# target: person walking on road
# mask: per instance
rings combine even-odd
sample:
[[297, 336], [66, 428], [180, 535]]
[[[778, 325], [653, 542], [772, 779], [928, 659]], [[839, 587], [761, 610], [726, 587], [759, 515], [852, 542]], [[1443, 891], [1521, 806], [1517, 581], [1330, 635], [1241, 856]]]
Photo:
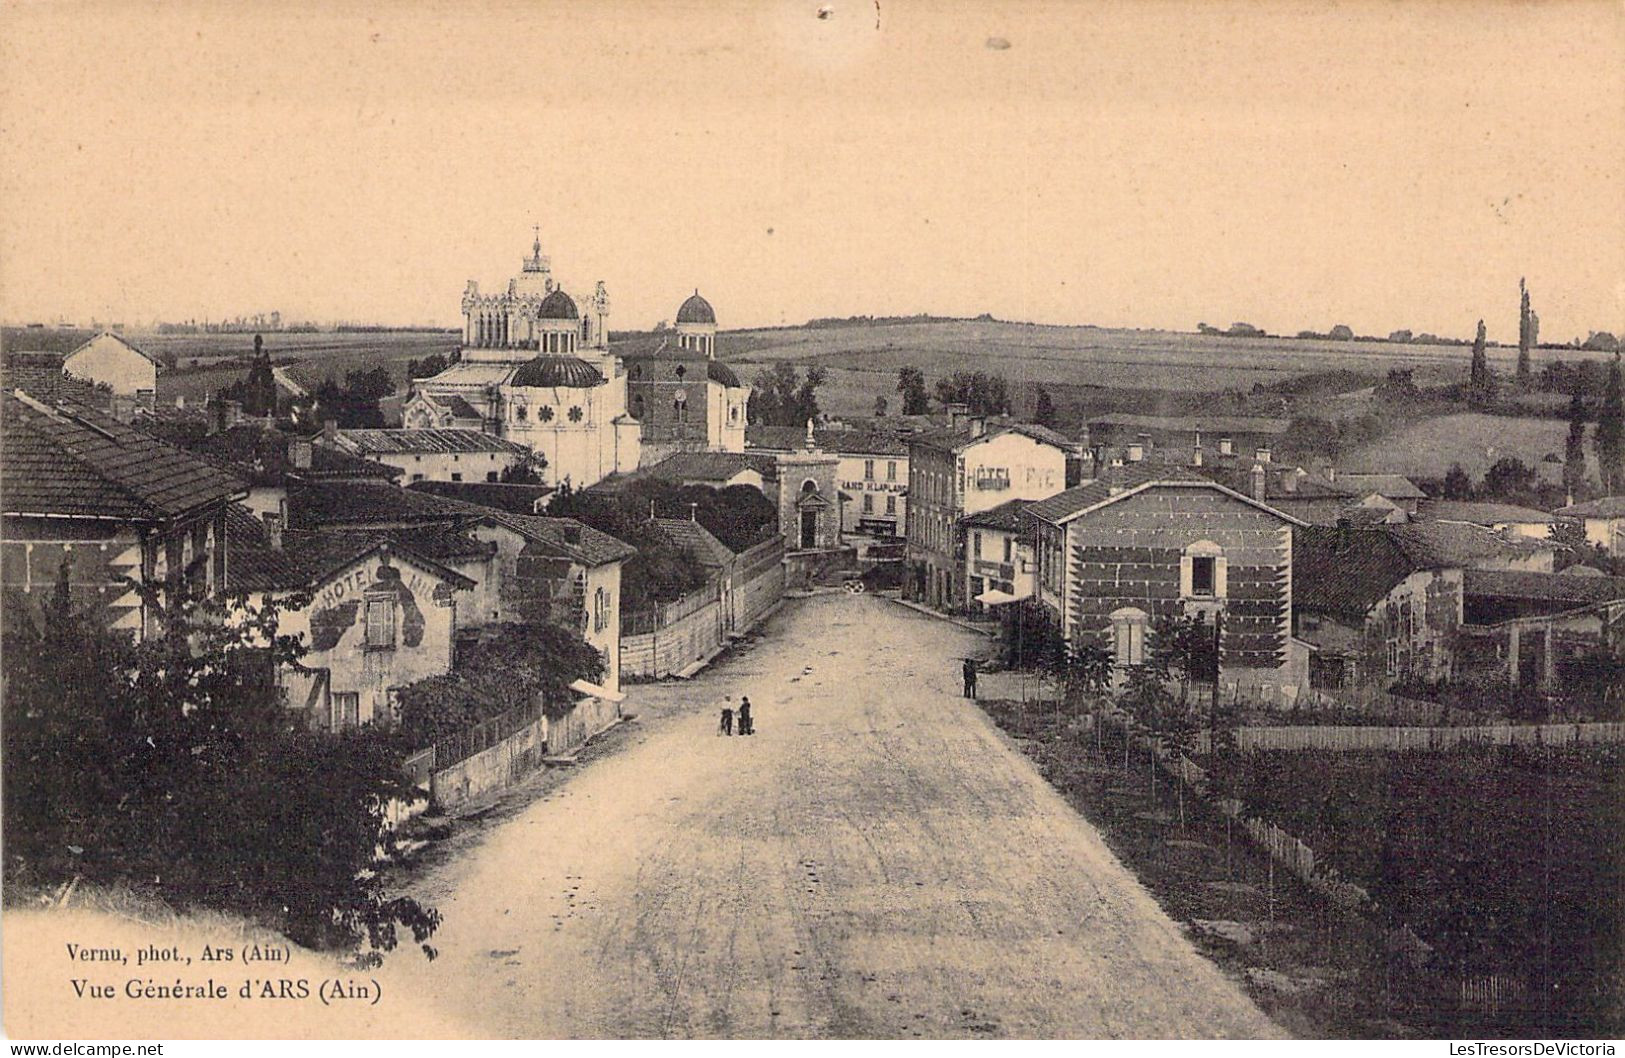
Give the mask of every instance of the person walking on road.
[[734, 711], [732, 706], [730, 697], [725, 697], [725, 704], [721, 711], [719, 731], [719, 736], [731, 736], [733, 732]]
[[977, 664], [974, 659], [966, 658], [962, 666], [963, 686], [963, 697], [975, 700], [977, 691]]
[[738, 714], [740, 735], [747, 736], [754, 734], [753, 720], [751, 712], [751, 704], [748, 696], [742, 696]]

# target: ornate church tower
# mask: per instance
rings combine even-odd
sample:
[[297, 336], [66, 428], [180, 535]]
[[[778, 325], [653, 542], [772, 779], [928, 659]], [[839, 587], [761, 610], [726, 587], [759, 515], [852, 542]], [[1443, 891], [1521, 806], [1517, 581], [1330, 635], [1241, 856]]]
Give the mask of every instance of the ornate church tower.
[[708, 359], [714, 359], [714, 344], [717, 327], [716, 318], [711, 305], [696, 289], [693, 295], [686, 299], [680, 307], [676, 319], [676, 328], [679, 348], [701, 353]]

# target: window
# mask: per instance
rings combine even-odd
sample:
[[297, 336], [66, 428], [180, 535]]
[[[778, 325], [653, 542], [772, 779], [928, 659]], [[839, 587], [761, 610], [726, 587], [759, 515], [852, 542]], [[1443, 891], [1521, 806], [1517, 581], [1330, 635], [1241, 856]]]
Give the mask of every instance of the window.
[[865, 492], [862, 497], [862, 510], [864, 514], [870, 514], [874, 513], [874, 494]]
[[396, 643], [395, 636], [395, 600], [389, 596], [375, 597], [366, 599], [366, 645], [368, 649], [393, 649]]
[[584, 413], [580, 406], [572, 406], [569, 410], [568, 414], [569, 420], [573, 423], [579, 423], [583, 418]]
[[525, 405], [521, 404], [515, 407], [515, 415], [517, 419], [522, 422], [528, 420], [528, 410]]
[[865, 480], [872, 481], [875, 477], [875, 460], [871, 459], [864, 460], [864, 476]]
[[897, 481], [897, 465], [896, 461], [887, 461], [887, 481]]
[[1124, 608], [1111, 613], [1110, 618], [1112, 631], [1114, 660], [1118, 666], [1131, 666], [1144, 664], [1145, 637], [1148, 618], [1147, 613], [1135, 608]]
[[979, 560], [982, 555], [982, 532], [976, 531], [973, 535], [973, 556]]
[[538, 409], [537, 421], [548, 422], [552, 420], [554, 416], [553, 408], [547, 406], [543, 406]]
[[456, 482], [462, 482], [462, 473], [453, 472], [450, 476], [451, 481]]
[[600, 586], [595, 592], [593, 626], [595, 631], [603, 631], [610, 625], [611, 603], [608, 591]]
[[1008, 563], [1012, 562], [1013, 552], [1013, 538], [1006, 536], [1003, 542], [1003, 562]]
[[425, 475], [422, 473], [413, 473], [411, 476], [411, 481], [415, 482], [424, 480]]
[[1185, 548], [1181, 558], [1181, 597], [1188, 599], [1224, 599], [1227, 594], [1227, 560], [1217, 544], [1206, 540], [1193, 543]]
[[330, 697], [330, 710], [329, 725], [332, 730], [342, 730], [359, 726], [359, 692], [335, 692]]
[[499, 473], [496, 471], [489, 471], [486, 475], [486, 481], [490, 483], [499, 483]]
[[1233, 440], [1228, 437], [1222, 437], [1219, 443], [1219, 448], [1221, 456], [1228, 456], [1233, 455]]
[[897, 497], [889, 493], [886, 497], [886, 514], [891, 515], [896, 515], [896, 503]]
[[1192, 562], [1192, 586], [1191, 595], [1198, 597], [1211, 597], [1215, 594], [1216, 571], [1216, 559], [1212, 557], [1193, 557]]

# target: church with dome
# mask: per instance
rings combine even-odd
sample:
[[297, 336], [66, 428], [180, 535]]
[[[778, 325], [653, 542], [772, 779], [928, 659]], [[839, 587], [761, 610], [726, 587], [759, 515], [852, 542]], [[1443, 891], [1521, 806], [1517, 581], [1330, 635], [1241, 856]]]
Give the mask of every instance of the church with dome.
[[612, 351], [608, 339], [609, 300], [603, 281], [579, 301], [555, 281], [538, 235], [530, 254], [502, 293], [482, 293], [478, 283], [470, 279], [462, 298], [464, 326], [458, 358], [438, 375], [416, 380], [401, 412], [407, 429], [473, 428], [521, 443], [545, 458], [544, 482], [584, 489], [613, 474], [631, 473], [676, 451], [705, 450], [743, 452], [748, 389], [726, 365], [715, 360], [716, 317], [711, 306], [697, 291], [680, 306], [674, 333], [657, 332], [652, 340]]
[[715, 357], [716, 316], [710, 304], [697, 290], [679, 306], [673, 332], [662, 331], [618, 350], [626, 366], [629, 410], [642, 426], [645, 463], [652, 463], [678, 451], [744, 452], [749, 388], [730, 367]]

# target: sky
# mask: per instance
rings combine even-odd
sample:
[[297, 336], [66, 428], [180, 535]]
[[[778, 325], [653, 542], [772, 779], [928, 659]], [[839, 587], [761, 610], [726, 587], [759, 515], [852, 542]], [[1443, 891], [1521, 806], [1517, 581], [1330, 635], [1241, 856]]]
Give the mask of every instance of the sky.
[[537, 224], [556, 275], [577, 292], [605, 281], [617, 330], [652, 326], [698, 287], [728, 328], [801, 322], [814, 316], [925, 313], [1185, 330], [1244, 321], [1285, 334], [1346, 323], [1364, 334], [1406, 329], [1467, 337], [1482, 316], [1493, 339], [1516, 341], [1519, 276], [1527, 276], [1545, 341], [1625, 329], [1625, 11], [1619, 2], [1268, 3], [926, 3], [907, 0], [378, 4], [0, 3], [0, 319], [146, 322], [280, 310], [285, 318], [458, 325], [466, 280], [499, 289], [517, 271]]

